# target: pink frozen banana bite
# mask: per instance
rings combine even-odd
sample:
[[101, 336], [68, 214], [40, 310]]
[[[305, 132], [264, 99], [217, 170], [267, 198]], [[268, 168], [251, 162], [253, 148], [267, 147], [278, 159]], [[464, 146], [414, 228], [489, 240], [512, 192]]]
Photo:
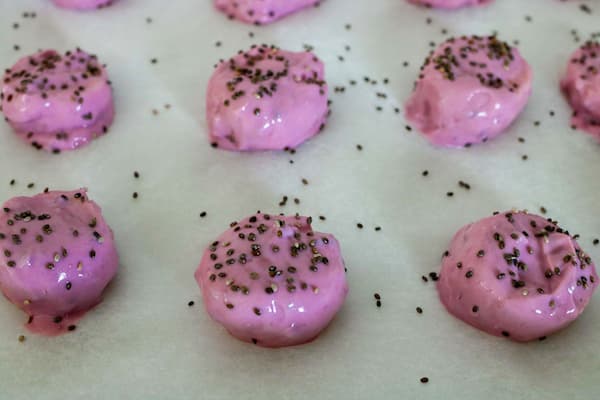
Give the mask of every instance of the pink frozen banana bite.
[[1, 108], [7, 120], [17, 135], [36, 148], [58, 153], [63, 150], [72, 150], [87, 144], [95, 138], [106, 133], [114, 118], [114, 109], [112, 92], [109, 80], [105, 70], [95, 56], [78, 49], [62, 55], [53, 50], [45, 50], [21, 59], [11, 68], [5, 71], [0, 96]]
[[524, 108], [531, 94], [532, 76], [531, 68], [518, 51], [495, 37], [464, 36], [459, 38], [452, 38], [441, 44], [425, 61], [414, 90], [405, 107], [406, 118], [434, 145], [444, 147], [468, 147], [473, 144], [484, 142], [500, 134], [514, 121]]
[[469, 6], [473, 6], [486, 4], [491, 2], [494, 0], [407, 0], [411, 3], [424, 6], [430, 8], [451, 9], [455, 9], [464, 7]]
[[88, 199], [85, 188], [75, 191], [49, 191], [30, 197], [15, 197], [4, 203], [0, 215], [0, 246], [2, 250], [0, 268], [0, 289], [6, 298], [30, 316], [26, 326], [31, 332], [47, 335], [56, 335], [75, 329], [75, 323], [91, 308], [100, 303], [102, 293], [116, 273], [119, 261], [112, 232], [102, 216], [99, 205]]
[[52, 0], [54, 4], [60, 7], [65, 8], [79, 10], [89, 10], [98, 9], [110, 6], [115, 0]]
[[583, 312], [598, 285], [598, 276], [591, 258], [582, 250], [577, 242], [568, 232], [559, 227], [555, 221], [524, 212], [504, 212], [465, 226], [456, 233], [443, 260], [437, 287], [441, 301], [452, 315], [477, 328], [496, 336], [502, 336], [521, 342], [543, 338], [569, 325]]
[[234, 151], [277, 150], [296, 147], [319, 132], [324, 126], [328, 113], [328, 88], [325, 81], [323, 64], [316, 56], [309, 52], [290, 52], [267, 46], [253, 46], [248, 52], [241, 52], [232, 58], [219, 63], [208, 84], [206, 103], [206, 112], [210, 138], [212, 146]]
[[600, 43], [595, 41], [588, 41], [572, 55], [566, 73], [561, 82], [561, 89], [573, 110], [572, 121], [573, 127], [579, 128], [592, 134], [596, 139], [600, 140]]
[[212, 318], [223, 325], [231, 335], [241, 340], [265, 347], [279, 347], [297, 345], [312, 341], [324, 330], [344, 303], [348, 290], [345, 273], [345, 269], [338, 242], [332, 235], [312, 231], [311, 217], [289, 216], [274, 216], [258, 213], [239, 222], [235, 222], [208, 247], [196, 272], [195, 277], [201, 289], [206, 309]]
[[310, 6], [317, 6], [321, 0], [214, 0], [215, 7], [230, 17], [230, 18], [257, 25], [262, 25], [271, 23], [297, 11]]

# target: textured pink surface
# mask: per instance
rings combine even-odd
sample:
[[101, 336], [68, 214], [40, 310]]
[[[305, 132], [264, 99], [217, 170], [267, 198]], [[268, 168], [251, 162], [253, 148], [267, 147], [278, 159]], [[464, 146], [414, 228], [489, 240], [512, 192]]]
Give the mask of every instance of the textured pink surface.
[[36, 148], [56, 152], [75, 149], [88, 143], [96, 137], [105, 133], [113, 121], [114, 111], [112, 91], [104, 68], [95, 57], [79, 49], [62, 55], [52, 50], [45, 50], [21, 59], [5, 73], [1, 92], [2, 110], [9, 123], [18, 135]]
[[212, 144], [224, 149], [241, 151], [262, 150], [277, 150], [296, 147], [320, 131], [324, 126], [328, 112], [327, 85], [324, 80], [324, 65], [310, 52], [295, 53], [260, 45], [219, 64], [209, 82], [207, 92], [207, 117], [209, 128], [209, 134]]
[[410, 2], [415, 4], [433, 8], [454, 9], [469, 6], [481, 5], [490, 3], [495, 0], [407, 0]]
[[27, 326], [32, 332], [51, 335], [63, 333], [89, 309], [101, 301], [101, 294], [116, 273], [118, 266], [118, 258], [112, 231], [104, 220], [97, 204], [87, 198], [85, 188], [77, 191], [54, 191], [30, 197], [16, 197], [5, 202], [0, 213], [0, 245], [2, 249], [0, 268], [0, 290], [14, 304], [30, 316], [30, 321]]
[[574, 127], [579, 128], [591, 134], [598, 140], [600, 140], [600, 43], [591, 41], [586, 43], [575, 52], [571, 57], [566, 73], [561, 82], [561, 88], [567, 100], [573, 109], [572, 124]]
[[247, 23], [260, 24], [268, 24], [296, 11], [311, 6], [318, 5], [321, 0], [214, 0], [216, 8], [231, 17]]
[[461, 147], [486, 141], [502, 133], [517, 117], [525, 106], [531, 93], [532, 75], [531, 68], [516, 49], [494, 37], [465, 36], [458, 38], [452, 38], [443, 43], [427, 58], [413, 92], [406, 105], [406, 117], [433, 145], [449, 147]]
[[115, 0], [52, 0], [54, 4], [60, 7], [65, 8], [80, 10], [89, 10], [102, 8], [111, 5]]
[[598, 276], [593, 263], [569, 234], [545, 218], [523, 212], [507, 212], [484, 219], [461, 228], [454, 237], [450, 246], [448, 256], [444, 257], [437, 287], [442, 302], [451, 314], [473, 326], [494, 335], [505, 336], [517, 341], [528, 341], [547, 336], [565, 327], [576, 319], [583, 311], [598, 285]]
[[314, 232], [311, 227], [309, 218], [292, 216], [272, 216], [264, 214], [256, 214], [234, 224], [214, 241], [205, 252], [195, 275], [202, 292], [205, 306], [211, 317], [222, 325], [238, 339], [266, 347], [279, 347], [301, 344], [313, 340], [330, 322], [341, 307], [348, 291], [344, 264], [338, 243], [332, 235]]

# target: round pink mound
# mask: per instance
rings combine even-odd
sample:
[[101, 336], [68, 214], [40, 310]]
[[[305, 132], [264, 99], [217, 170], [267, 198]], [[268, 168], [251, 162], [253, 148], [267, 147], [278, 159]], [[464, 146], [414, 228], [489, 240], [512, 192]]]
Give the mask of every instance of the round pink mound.
[[106, 72], [95, 56], [78, 49], [62, 55], [53, 50], [45, 50], [21, 59], [11, 68], [5, 71], [0, 97], [2, 110], [8, 122], [19, 136], [36, 148], [58, 153], [63, 150], [72, 150], [87, 144], [95, 138], [106, 133], [114, 118], [114, 109], [112, 91]]
[[63, 8], [79, 10], [88, 10], [99, 9], [110, 6], [115, 0], [52, 0], [54, 3], [56, 5]]
[[117, 272], [118, 258], [112, 231], [106, 223], [97, 204], [87, 198], [85, 188], [77, 191], [50, 191], [30, 197], [16, 197], [5, 202], [0, 213], [0, 243], [3, 259], [0, 265], [0, 289], [6, 298], [30, 316], [27, 326], [32, 332], [49, 335], [56, 335], [73, 329], [73, 324], [88, 310], [100, 302], [102, 292]]
[[588, 41], [572, 55], [566, 73], [561, 82], [561, 89], [573, 110], [572, 121], [573, 127], [581, 129], [593, 135], [596, 139], [600, 140], [600, 42]]
[[259, 25], [268, 24], [284, 17], [285, 16], [307, 7], [319, 5], [320, 0], [214, 0], [215, 7], [233, 19], [237, 19], [244, 22]]
[[437, 286], [441, 300], [451, 314], [471, 325], [493, 335], [507, 337], [516, 341], [527, 341], [543, 338], [567, 326], [582, 313], [598, 285], [598, 276], [591, 258], [582, 250], [575, 239], [557, 225], [555, 221], [523, 212], [505, 212], [470, 224], [460, 229], [453, 238], [448, 254], [444, 257]]
[[302, 344], [313, 340], [329, 324], [343, 304], [348, 291], [343, 260], [337, 240], [331, 235], [312, 231], [311, 218], [296, 216], [274, 216], [258, 213], [239, 222], [235, 222], [208, 247], [196, 272], [195, 277], [201, 289], [206, 309], [211, 317], [222, 325], [236, 338], [265, 347], [280, 347]]
[[452, 38], [443, 43], [426, 59], [412, 95], [406, 104], [406, 117], [433, 145], [447, 147], [468, 147], [473, 144], [484, 142], [500, 134], [514, 121], [524, 108], [531, 94], [532, 76], [531, 68], [516, 49], [494, 37], [465, 36], [458, 38]]
[[468, 6], [474, 6], [486, 4], [490, 3], [495, 0], [407, 0], [411, 3], [427, 7], [428, 8], [454, 9], [460, 8]]
[[263, 150], [278, 150], [296, 147], [323, 129], [328, 113], [327, 85], [324, 79], [324, 65], [310, 52], [293, 53], [264, 45], [259, 47], [255, 46], [218, 65], [208, 84], [206, 103], [210, 139], [213, 146], [228, 150], [242, 151]]

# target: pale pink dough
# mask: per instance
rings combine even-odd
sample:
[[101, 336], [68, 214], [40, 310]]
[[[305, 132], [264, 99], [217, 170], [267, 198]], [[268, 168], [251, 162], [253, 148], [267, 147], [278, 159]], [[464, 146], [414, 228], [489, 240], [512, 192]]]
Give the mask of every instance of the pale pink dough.
[[60, 7], [65, 8], [79, 10], [87, 10], [98, 9], [110, 6], [115, 0], [52, 0], [54, 4]]
[[321, 0], [214, 0], [215, 7], [231, 18], [235, 18], [241, 21], [258, 25], [268, 24], [284, 17], [301, 9], [311, 6], [317, 6]]
[[64, 333], [88, 310], [100, 302], [102, 293], [116, 273], [118, 266], [118, 257], [112, 232], [102, 216], [99, 205], [88, 199], [85, 188], [75, 191], [52, 191], [31, 197], [15, 197], [4, 203], [0, 215], [0, 246], [2, 250], [0, 266], [0, 289], [6, 298], [30, 316], [27, 326], [34, 333], [53, 335]]
[[441, 300], [451, 314], [473, 326], [494, 335], [508, 337], [516, 341], [527, 341], [543, 338], [567, 326], [582, 313], [598, 285], [598, 277], [593, 263], [589, 256], [583, 252], [576, 240], [553, 221], [524, 212], [504, 212], [467, 225], [457, 232], [443, 261], [437, 286]]
[[473, 6], [486, 4], [495, 0], [407, 0], [411, 3], [431, 8], [454, 9], [469, 6]]
[[575, 128], [579, 128], [591, 134], [598, 140], [600, 140], [600, 43], [592, 41], [587, 42], [572, 55], [566, 73], [561, 82], [561, 89], [573, 110], [572, 120], [572, 124]]
[[264, 150], [277, 150], [296, 147], [320, 131], [324, 126], [328, 112], [328, 88], [324, 78], [324, 65], [311, 52], [293, 53], [264, 45], [259, 47], [254, 46], [248, 52], [240, 53], [229, 60], [221, 62], [217, 67], [208, 84], [206, 103], [206, 111], [210, 139], [213, 146], [229, 150], [241, 151]]
[[95, 138], [105, 133], [113, 121], [114, 113], [112, 90], [105, 70], [96, 57], [78, 49], [62, 55], [53, 50], [45, 50], [21, 59], [11, 68], [5, 72], [0, 97], [2, 110], [8, 122], [19, 136], [36, 148], [58, 153], [63, 150], [72, 150], [85, 145]]
[[343, 260], [337, 240], [331, 235], [312, 231], [311, 218], [296, 216], [273, 216], [259, 213], [233, 224], [208, 247], [196, 272], [195, 277], [201, 289], [206, 309], [212, 318], [223, 325], [232, 335], [241, 340], [266, 347], [278, 347], [296, 345], [312, 341], [329, 324], [343, 304], [348, 291]]
[[516, 49], [494, 37], [463, 36], [459, 38], [452, 38], [441, 44], [426, 60], [412, 95], [406, 104], [406, 117], [433, 145], [448, 147], [461, 147], [483, 142], [500, 134], [514, 121], [524, 108], [530, 96], [532, 81], [532, 70]]

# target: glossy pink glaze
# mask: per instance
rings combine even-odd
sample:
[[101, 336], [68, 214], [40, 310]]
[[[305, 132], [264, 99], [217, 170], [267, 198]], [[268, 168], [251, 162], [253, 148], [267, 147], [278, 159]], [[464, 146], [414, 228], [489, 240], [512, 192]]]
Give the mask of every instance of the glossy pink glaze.
[[530, 67], [517, 50], [493, 37], [483, 37], [471, 36], [450, 39], [439, 46], [427, 59], [411, 96], [406, 105], [406, 117], [433, 145], [448, 147], [461, 147], [483, 142], [500, 134], [514, 121], [524, 108], [531, 94], [532, 72]]
[[248, 23], [260, 25], [268, 24], [306, 7], [319, 5], [320, 0], [214, 0], [215, 7], [230, 17]]
[[542, 338], [567, 326], [582, 313], [598, 285], [598, 276], [593, 263], [569, 234], [545, 218], [523, 212], [508, 212], [486, 218], [461, 228], [454, 237], [449, 249], [449, 255], [444, 257], [437, 286], [441, 300], [451, 314], [473, 326], [494, 335], [508, 337], [516, 341], [528, 341]]
[[0, 246], [2, 250], [0, 266], [0, 289], [6, 298], [30, 316], [30, 321], [26, 326], [34, 333], [53, 335], [63, 333], [88, 310], [100, 302], [102, 292], [117, 272], [118, 258], [112, 231], [106, 223], [97, 204], [87, 198], [85, 188], [77, 191], [53, 191], [30, 197], [16, 197], [5, 202], [0, 213]]
[[96, 58], [80, 50], [61, 55], [53, 50], [44, 50], [33, 55], [22, 58], [4, 74], [1, 96], [2, 110], [9, 123], [17, 134], [36, 148], [56, 152], [75, 149], [88, 143], [95, 138], [105, 133], [114, 119], [114, 109], [112, 92], [105, 69]]
[[324, 80], [324, 66], [311, 52], [295, 53], [261, 45], [218, 65], [209, 82], [207, 92], [207, 116], [210, 140], [213, 145], [228, 150], [242, 151], [263, 150], [277, 150], [296, 147], [320, 131], [324, 126], [328, 112], [327, 85]]
[[110, 6], [115, 0], [52, 0], [54, 4], [60, 7], [65, 8], [79, 10], [87, 10], [98, 9]]
[[469, 6], [473, 6], [486, 4], [490, 3], [495, 0], [407, 0], [411, 3], [423, 6], [430, 8], [453, 9]]
[[600, 42], [586, 42], [586, 43], [575, 52], [571, 57], [566, 73], [561, 82], [561, 89], [567, 100], [573, 109], [572, 124], [574, 127], [579, 128], [591, 134], [598, 140], [600, 140]]
[[195, 275], [202, 292], [205, 306], [210, 316], [225, 327], [236, 338], [265, 347], [281, 347], [301, 344], [313, 340], [330, 322], [341, 307], [348, 292], [344, 265], [338, 242], [332, 235], [313, 232], [309, 218], [303, 217], [256, 214], [237, 223], [217, 238], [205, 252]]

